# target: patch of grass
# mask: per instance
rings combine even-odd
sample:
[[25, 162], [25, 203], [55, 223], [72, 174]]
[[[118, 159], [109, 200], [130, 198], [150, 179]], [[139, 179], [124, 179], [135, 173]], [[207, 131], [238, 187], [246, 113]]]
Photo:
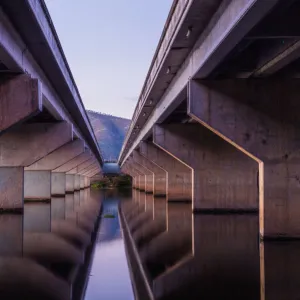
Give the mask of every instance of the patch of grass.
[[104, 213], [103, 218], [115, 218], [115, 215], [111, 214], [105, 214]]

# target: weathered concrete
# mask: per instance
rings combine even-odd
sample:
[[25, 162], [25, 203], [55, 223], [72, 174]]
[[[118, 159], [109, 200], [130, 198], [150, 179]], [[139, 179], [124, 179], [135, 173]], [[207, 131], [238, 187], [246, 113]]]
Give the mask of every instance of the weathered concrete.
[[299, 108], [298, 94], [299, 80], [283, 81], [265, 80], [245, 80], [199, 81], [191, 81], [189, 89], [189, 112], [190, 116], [257, 161], [259, 166], [260, 235], [268, 237], [300, 237], [299, 206], [299, 184], [298, 179], [300, 175], [298, 170], [300, 145], [299, 140], [298, 117], [297, 112]]
[[50, 200], [51, 198], [51, 171], [24, 171], [24, 199], [39, 201], [40, 200]]
[[59, 167], [53, 170], [53, 172], [67, 172], [73, 169], [84, 162], [92, 158], [91, 153], [89, 149], [86, 149], [85, 152], [79, 155], [70, 161]]
[[181, 162], [193, 169], [192, 192], [193, 210], [210, 210], [215, 211], [219, 210], [236, 211], [258, 211], [258, 166], [256, 162], [241, 152], [201, 125], [199, 124], [169, 124], [165, 125], [155, 125], [153, 138], [155, 144]]
[[42, 95], [40, 82], [36, 79], [32, 79], [29, 75], [22, 74], [24, 75], [12, 76], [8, 76], [0, 81], [0, 96], [1, 100], [0, 105], [0, 112], [1, 116], [0, 121], [0, 129], [1, 131], [5, 130], [14, 125], [22, 122], [42, 111]]
[[145, 174], [145, 192], [148, 193], [153, 193], [154, 191], [154, 173], [143, 164], [143, 157], [140, 156], [139, 152], [135, 151], [133, 151], [133, 160], [136, 164], [136, 168], [138, 169]]
[[153, 172], [154, 176], [154, 188], [153, 195], [157, 197], [162, 196], [166, 196], [167, 182], [167, 172], [163, 169], [142, 155], [140, 152], [134, 151], [134, 158], [136, 159], [144, 166], [149, 170]]
[[66, 193], [73, 193], [74, 191], [75, 175], [69, 174], [64, 175], [66, 176]]
[[41, 123], [23, 124], [22, 126], [13, 128], [7, 132], [3, 133], [0, 138], [0, 155], [1, 153], [0, 167], [28, 166], [39, 160], [58, 148], [71, 141], [73, 137], [72, 125], [65, 122], [61, 122], [57, 123]]
[[66, 191], [66, 174], [64, 173], [52, 172], [51, 175], [51, 195], [53, 196], [60, 197], [64, 195]]
[[80, 189], [84, 189], [85, 187], [85, 179], [86, 177], [81, 175], [80, 178]]
[[24, 183], [24, 172], [23, 167], [2, 167], [0, 170], [0, 210], [23, 210]]
[[144, 156], [149, 160], [156, 164], [167, 172], [167, 193], [168, 201], [192, 201], [192, 170], [188, 167], [180, 162], [176, 159], [159, 148], [152, 143], [148, 142], [142, 142], [140, 145], [140, 153]]
[[64, 145], [61, 147], [50, 153], [46, 156], [33, 164], [25, 168], [25, 170], [53, 170], [58, 168], [79, 155], [84, 152], [84, 143], [82, 140], [78, 139]]

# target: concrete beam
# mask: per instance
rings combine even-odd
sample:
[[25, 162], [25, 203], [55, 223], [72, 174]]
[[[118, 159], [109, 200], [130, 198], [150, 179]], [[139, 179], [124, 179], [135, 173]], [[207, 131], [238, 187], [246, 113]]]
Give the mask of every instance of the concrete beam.
[[90, 171], [96, 168], [100, 168], [99, 165], [99, 164], [96, 160], [94, 163], [86, 167], [77, 173], [84, 175]]
[[85, 152], [79, 155], [70, 161], [69, 161], [63, 165], [53, 170], [53, 172], [68, 172], [73, 169], [77, 167], [79, 165], [90, 159], [91, 159], [91, 151], [88, 149], [86, 149]]
[[136, 164], [137, 168], [141, 170], [145, 175], [145, 192], [148, 193], [153, 193], [154, 191], [154, 173], [143, 164], [143, 159], [140, 155], [135, 149], [133, 152], [133, 159]]
[[79, 155], [84, 152], [84, 141], [78, 139], [68, 143], [57, 149], [38, 161], [31, 165], [25, 168], [26, 172], [28, 170], [53, 170], [58, 168]]
[[168, 201], [192, 201], [192, 169], [183, 164], [173, 157], [161, 149], [150, 142], [142, 142], [140, 145], [140, 153], [144, 156], [149, 160], [156, 164], [167, 172], [167, 195]]
[[153, 192], [156, 197], [162, 196], [166, 196], [167, 184], [167, 172], [151, 161], [149, 160], [145, 157], [139, 152], [134, 152], [134, 157], [143, 165], [149, 170], [153, 172], [154, 176], [154, 190]]
[[71, 174], [77, 174], [94, 163], [97, 161], [92, 155], [89, 159], [81, 163], [73, 168], [69, 171], [66, 173]]
[[0, 167], [11, 167], [28, 166], [39, 160], [58, 148], [71, 141], [73, 137], [72, 125], [65, 122], [60, 122], [58, 123], [41, 123], [23, 124], [22, 126], [14, 128], [9, 131], [2, 134], [0, 138]]
[[0, 106], [0, 131], [6, 130], [12, 126], [21, 123], [42, 111], [42, 95], [40, 82], [36, 79], [32, 79], [29, 75], [25, 75], [8, 76], [0, 81], [0, 99], [1, 97]]
[[97, 169], [95, 170], [90, 172], [89, 174], [85, 175], [86, 176], [91, 178], [91, 177], [95, 176], [95, 175], [100, 173], [101, 171], [101, 169]]
[[300, 146], [299, 137], [299, 123], [298, 112], [300, 107], [298, 94], [299, 80], [286, 81], [266, 80], [242, 80], [204, 81], [191, 81], [189, 85], [189, 115], [225, 140], [258, 162], [259, 166], [259, 190], [260, 232], [261, 236], [273, 238], [292, 237], [300, 237], [300, 225], [298, 221], [299, 201], [299, 153]]
[[173, 157], [193, 170], [192, 191], [193, 209], [204, 211], [258, 211], [258, 188], [257, 184], [258, 170], [258, 164], [253, 160], [219, 137], [199, 124], [167, 124], [165, 125], [155, 125], [153, 139], [154, 143]]

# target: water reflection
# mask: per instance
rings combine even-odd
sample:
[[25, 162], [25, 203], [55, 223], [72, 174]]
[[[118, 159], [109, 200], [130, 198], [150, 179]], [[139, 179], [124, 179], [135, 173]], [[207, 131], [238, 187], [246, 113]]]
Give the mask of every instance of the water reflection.
[[[300, 299], [300, 293], [298, 262], [298, 257], [300, 242], [267, 242], [263, 243], [259, 241], [258, 214], [192, 214], [191, 205], [186, 203], [167, 202], [165, 198], [152, 198], [142, 192], [134, 191], [132, 202], [122, 205], [122, 211], [139, 257], [136, 261], [133, 251], [130, 260], [136, 274], [135, 281], [139, 281], [138, 285], [141, 289], [142, 299], [150, 299], [149, 289], [154, 299], [240, 299], [282, 300], [287, 299]], [[139, 261], [146, 277], [143, 283], [140, 281], [144, 273], [139, 271]]]
[[121, 233], [118, 215], [118, 204], [120, 200], [125, 201], [131, 199], [131, 191], [117, 192], [113, 190], [107, 190], [105, 193], [105, 198], [103, 202], [103, 211], [100, 226], [100, 231], [98, 232], [94, 256], [86, 293], [85, 300], [96, 300], [100, 299], [119, 300], [132, 300], [134, 299], [126, 258], [123, 239]]
[[84, 265], [87, 250], [91, 243], [91, 238], [100, 209], [101, 199], [101, 194], [90, 194], [89, 189], [78, 191], [78, 196], [70, 193], [65, 197], [53, 198], [48, 202], [25, 202], [23, 214], [0, 214], [0, 291], [1, 299], [74, 299], [74, 287], [79, 274]]

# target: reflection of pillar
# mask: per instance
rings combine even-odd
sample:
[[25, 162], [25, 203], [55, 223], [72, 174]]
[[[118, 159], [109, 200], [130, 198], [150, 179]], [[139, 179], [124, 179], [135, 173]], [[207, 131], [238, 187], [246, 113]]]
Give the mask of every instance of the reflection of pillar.
[[0, 257], [7, 256], [22, 256], [23, 236], [23, 215], [19, 214], [0, 214]]
[[50, 203], [46, 203], [35, 202], [31, 203], [26, 203], [24, 206], [24, 231], [27, 232], [50, 232], [51, 230], [51, 207]]
[[163, 296], [169, 297], [176, 294], [181, 299], [195, 299], [201, 298], [201, 295], [209, 295], [211, 299], [260, 299], [260, 277], [259, 254], [259, 241], [257, 237], [258, 227], [258, 217], [254, 215], [231, 215], [194, 215], [193, 222], [193, 253], [189, 257], [185, 257], [172, 271], [164, 273], [154, 281], [153, 287], [155, 296], [159, 298]]
[[52, 197], [51, 200], [51, 221], [54, 220], [64, 220], [65, 218], [65, 197]]
[[262, 282], [261, 281], [262, 286], [261, 290], [265, 293], [265, 298], [260, 299], [270, 299], [274, 300], [291, 299], [298, 299], [299, 295], [300, 278], [299, 261], [299, 257], [300, 245], [299, 241], [286, 241], [270, 242], [266, 241], [265, 243], [261, 243], [261, 256], [265, 258], [261, 260], [261, 269], [265, 274], [261, 274]]

